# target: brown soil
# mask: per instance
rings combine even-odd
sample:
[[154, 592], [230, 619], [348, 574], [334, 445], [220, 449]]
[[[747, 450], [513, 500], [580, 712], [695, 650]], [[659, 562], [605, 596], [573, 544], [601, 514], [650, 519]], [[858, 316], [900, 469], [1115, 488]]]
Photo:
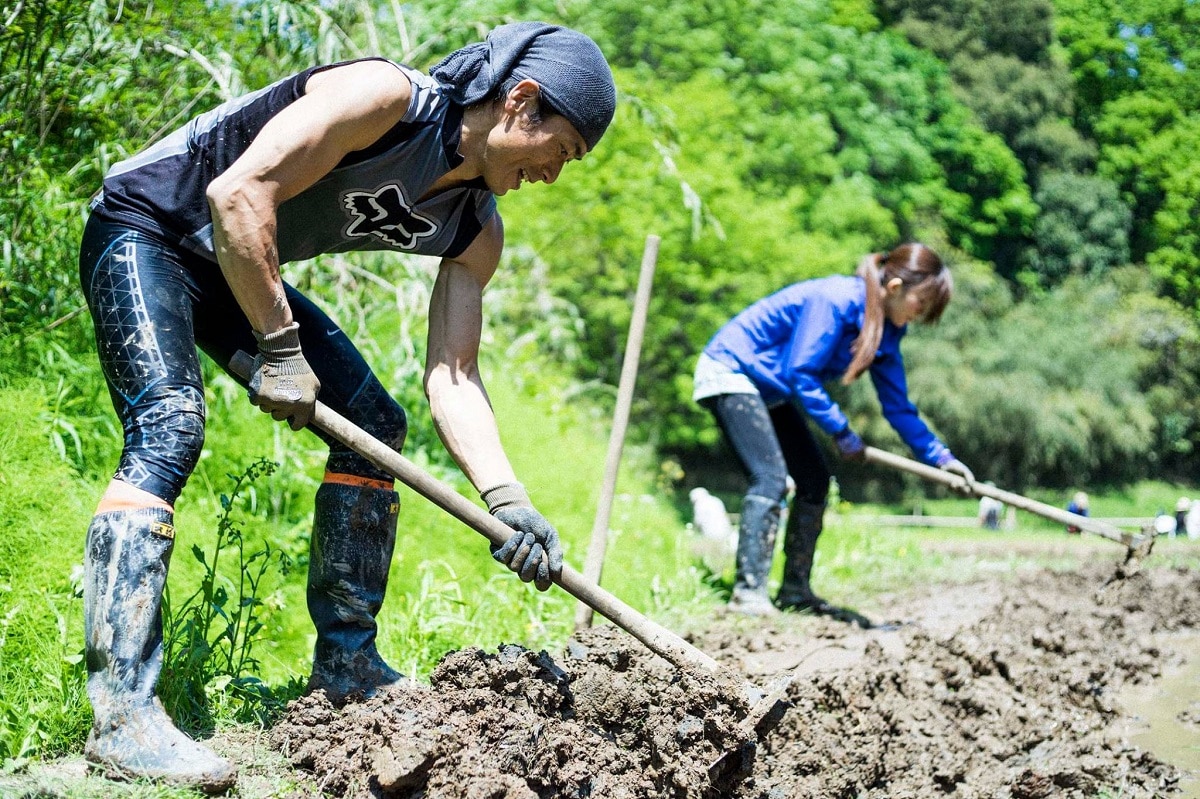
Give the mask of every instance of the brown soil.
[[[426, 685], [415, 685], [336, 710], [319, 694], [298, 700], [270, 733], [270, 743], [332, 796], [416, 799], [642, 799], [786, 799], [797, 797], [1012, 797], [1159, 797], [1173, 794], [1180, 774], [1111, 732], [1124, 711], [1114, 701], [1119, 688], [1153, 679], [1177, 653], [1160, 648], [1164, 633], [1200, 628], [1200, 575], [1180, 569], [1148, 568], [1114, 582], [1112, 564], [1069, 573], [1035, 571], [1006, 580], [954, 586], [885, 601], [886, 614], [905, 623], [893, 630], [863, 630], [827, 619], [790, 615], [774, 621], [722, 616], [689, 638], [733, 671], [763, 686], [791, 671], [799, 673], [788, 689], [789, 711], [759, 742], [736, 725], [748, 709], [735, 680], [675, 669], [611, 625], [580, 635], [554, 657], [507, 645], [492, 653], [472, 648], [447, 655]], [[710, 768], [723, 752], [735, 752], [716, 769]]]

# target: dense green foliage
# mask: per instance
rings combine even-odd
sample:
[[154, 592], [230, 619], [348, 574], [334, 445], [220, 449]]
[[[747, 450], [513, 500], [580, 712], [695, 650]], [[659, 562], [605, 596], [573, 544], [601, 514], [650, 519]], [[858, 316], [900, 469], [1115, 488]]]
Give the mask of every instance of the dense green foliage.
[[1196, 91], [1200, 61], [1200, 10], [1186, 0], [1112, 0], [1100, 4], [1082, 0], [1060, 0], [1059, 38], [1076, 82], [1077, 127], [1094, 137], [1099, 146], [1098, 172], [1116, 183], [1134, 214], [1133, 259], [1147, 262], [1164, 281], [1170, 294], [1194, 310], [1200, 308], [1200, 271], [1196, 268], [1200, 245], [1196, 232], [1197, 168], [1191, 155], [1200, 141], [1200, 94]]
[[[1109, 283], [1113, 268], [1144, 263], [1164, 283], [1125, 281], [1127, 307], [1143, 307], [1161, 290], [1190, 309], [1197, 301], [1189, 137], [1195, 129], [1188, 62], [1193, 9], [1182, 0], [1130, 6], [1036, 0], [946, 0], [937, 3], [709, 2], [654, 8], [624, 0], [588, 3], [480, 0], [452, 16], [433, 3], [381, 7], [367, 16], [361, 3], [193, 2], [160, 5], [53, 2], [22, 5], [0, 39], [0, 139], [13, 157], [0, 161], [0, 330], [7, 369], [56, 381], [65, 363], [87, 363], [90, 331], [75, 282], [74, 250], [87, 199], [105, 168], [201, 109], [313, 62], [381, 52], [422, 67], [506, 18], [547, 18], [585, 29], [599, 41], [616, 68], [624, 103], [603, 146], [551, 190], [523, 192], [503, 201], [515, 270], [546, 267], [550, 290], [583, 334], [574, 363], [580, 379], [612, 385], [618, 376], [643, 238], [653, 232], [663, 239], [634, 417], [640, 434], [688, 462], [706, 456], [718, 437], [711, 421], [690, 402], [690, 363], [716, 327], [752, 300], [797, 279], [851, 270], [861, 253], [913, 238], [933, 243], [960, 269], [995, 271], [1015, 306], [1050, 308], [1064, 300], [1057, 287], [1073, 277]], [[955, 448], [985, 459], [995, 477], [1020, 473], [1023, 482], [1118, 481], [1167, 469], [1190, 470], [1199, 429], [1185, 387], [1194, 323], [1183, 313], [1166, 334], [1180, 357], [1154, 355], [1155, 336], [1118, 339], [1128, 368], [1105, 377], [1113, 420], [1145, 419], [1144, 387], [1162, 384], [1147, 424], [1093, 430], [1073, 444], [1099, 458], [1077, 474], [1049, 454], [1033, 457], [988, 442], [992, 401], [970, 393], [945, 406], [923, 386], [955, 385], [969, 364], [1012, 361], [1006, 336], [956, 339], [962, 358], [921, 358], [914, 397]], [[77, 460], [112, 431], [98, 377], [79, 367], [81, 380], [64, 383], [59, 400]], [[370, 270], [395, 287], [409, 283], [413, 269], [391, 259], [325, 259], [290, 270], [289, 278], [309, 288]], [[1089, 405], [1086, 380], [1056, 378], [1063, 356], [1044, 346], [1008, 379], [1026, 386], [1059, 385], [1069, 408]], [[1076, 291], [1071, 301], [1086, 303], [1059, 333], [1064, 341], [1089, 341], [1110, 319], [1096, 292]], [[985, 312], [966, 281], [945, 328], [980, 331], [1014, 322]], [[419, 367], [420, 345], [412, 345], [398, 370], [410, 378]], [[1048, 454], [1061, 447], [1052, 437], [1022, 445]], [[406, 379], [398, 389], [409, 406], [422, 400]], [[434, 438], [417, 430], [419, 448], [438, 451]], [[358, 318], [376, 320], [377, 301]]]
[[[1127, 9], [1032, 0], [950, 0], [934, 3], [879, 2], [873, 10], [845, 4], [775, 2], [683, 4], [667, 9], [617, 1], [585, 4], [512, 3], [516, 15], [558, 14], [595, 35], [620, 68], [626, 104], [602, 149], [550, 195], [533, 193], [509, 201], [549, 264], [555, 290], [579, 306], [587, 328], [582, 374], [616, 381], [642, 235], [653, 231], [665, 237], [641, 374], [643, 432], [691, 465], [705, 462], [717, 437], [711, 421], [690, 402], [690, 364], [710, 334], [747, 303], [794, 280], [853, 269], [859, 254], [914, 237], [938, 247], [965, 278], [941, 330], [912, 336], [913, 398], [956, 451], [972, 457], [984, 475], [1025, 485], [1126, 480], [1139, 475], [1192, 472], [1199, 432], [1189, 392], [1196, 327], [1190, 294], [1198, 259], [1184, 250], [1194, 233], [1186, 191], [1165, 200], [1162, 186], [1191, 174], [1179, 137], [1152, 144], [1155, 127], [1112, 126], [1133, 143], [1118, 146], [1093, 120], [1102, 86], [1105, 104], [1147, 106], [1151, 90], [1121, 74], [1088, 77], [1069, 51], [1076, 26], [1105, 24], [1124, 42]], [[1164, 172], [1153, 190], [1115, 162], [1152, 147]], [[997, 416], [996, 399], [1026, 409], [1013, 418], [1072, 416], [1071, 421], [1006, 427]], [[852, 392], [859, 423], [887, 441], [889, 433], [870, 400]], [[1085, 342], [1124, 364], [1110, 373], [1074, 351]], [[589, 209], [565, 227], [552, 210], [565, 193], [573, 207]], [[1045, 320], [1051, 334], [1027, 345], [1026, 316]], [[1114, 280], [1113, 271], [1128, 265], [1164, 280]], [[1053, 386], [1055, 410], [1049, 414], [1026, 392]], [[1172, 47], [1144, 25], [1138, 29], [1159, 58]], [[993, 375], [987, 392], [957, 390], [985, 373]], [[1186, 73], [1180, 66], [1154, 72], [1155, 86]], [[1155, 298], [1164, 291], [1184, 304], [1178, 315]], [[1172, 19], [1171, 42], [1184, 30], [1165, 6], [1154, 13]], [[1150, 330], [1165, 312], [1173, 321], [1158, 334]], [[862, 479], [851, 469], [845, 478], [852, 493]], [[940, 341], [931, 358], [916, 351]]]

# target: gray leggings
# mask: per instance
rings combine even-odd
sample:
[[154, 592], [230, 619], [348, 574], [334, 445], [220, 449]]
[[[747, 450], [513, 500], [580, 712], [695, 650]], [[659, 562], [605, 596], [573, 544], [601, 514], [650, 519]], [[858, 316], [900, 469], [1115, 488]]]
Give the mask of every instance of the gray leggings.
[[821, 505], [826, 502], [830, 486], [831, 474], [824, 457], [810, 430], [804, 414], [791, 403], [785, 403], [769, 409], [759, 394], [723, 394], [701, 400], [700, 404], [710, 410], [736, 453], [749, 480], [748, 494], [782, 500], [786, 494], [786, 479], [789, 473], [796, 485], [796, 500]]

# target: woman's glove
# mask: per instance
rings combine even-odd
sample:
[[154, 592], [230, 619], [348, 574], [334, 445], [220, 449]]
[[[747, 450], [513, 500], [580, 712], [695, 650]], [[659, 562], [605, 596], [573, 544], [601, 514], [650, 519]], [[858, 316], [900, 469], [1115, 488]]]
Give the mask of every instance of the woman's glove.
[[557, 531], [532, 505], [521, 483], [506, 483], [481, 492], [481, 497], [492, 515], [516, 531], [502, 546], [491, 546], [494, 559], [506, 565], [525, 582], [534, 582], [538, 591], [545, 591], [562, 573], [564, 557]]
[[835, 435], [833, 440], [841, 457], [846, 460], [853, 461], [861, 461], [865, 459], [865, 442], [848, 426]]
[[299, 430], [308, 425], [314, 415], [316, 399], [321, 384], [301, 352], [298, 334], [299, 324], [294, 323], [271, 334], [254, 333], [260, 351], [254, 360], [249, 386], [250, 401], [276, 420], [287, 419], [293, 430]]
[[971, 494], [971, 487], [975, 480], [973, 473], [967, 466], [956, 458], [951, 455], [938, 465], [940, 469], [949, 473], [961, 476], [965, 481], [964, 485], [955, 489], [968, 494]]

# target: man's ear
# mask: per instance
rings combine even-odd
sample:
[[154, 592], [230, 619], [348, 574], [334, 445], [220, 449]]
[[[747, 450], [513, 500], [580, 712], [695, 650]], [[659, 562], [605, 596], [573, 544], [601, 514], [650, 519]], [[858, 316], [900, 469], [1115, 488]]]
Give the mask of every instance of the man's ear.
[[885, 293], [893, 295], [899, 292], [903, 291], [903, 282], [901, 278], [897, 277], [893, 277], [884, 284]]
[[523, 110], [535, 111], [540, 100], [540, 86], [536, 81], [529, 79], [523, 79], [510, 89], [506, 97], [505, 108], [509, 113], [515, 114]]

